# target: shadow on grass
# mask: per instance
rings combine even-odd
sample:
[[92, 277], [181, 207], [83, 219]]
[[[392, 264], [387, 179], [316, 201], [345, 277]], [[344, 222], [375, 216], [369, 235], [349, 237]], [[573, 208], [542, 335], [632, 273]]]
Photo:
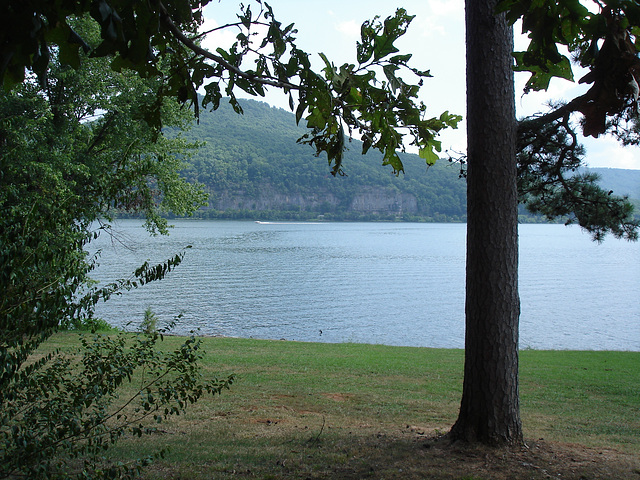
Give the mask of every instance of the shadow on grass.
[[334, 429], [326, 426], [320, 433], [303, 428], [295, 432], [288, 429], [288, 434], [282, 436], [277, 423], [265, 423], [249, 437], [244, 433], [227, 438], [224, 447], [207, 455], [198, 454], [199, 460], [182, 463], [165, 462], [151, 467], [145, 478], [184, 479], [248, 479], [252, 478], [275, 479], [418, 479], [502, 480], [523, 479], [539, 480], [551, 478], [576, 479], [640, 480], [640, 457], [611, 450], [587, 448], [579, 445], [540, 441], [529, 441], [525, 447], [495, 449], [461, 443], [452, 444], [444, 437], [435, 432], [409, 426], [392, 431], [377, 431], [369, 427], [354, 429]]

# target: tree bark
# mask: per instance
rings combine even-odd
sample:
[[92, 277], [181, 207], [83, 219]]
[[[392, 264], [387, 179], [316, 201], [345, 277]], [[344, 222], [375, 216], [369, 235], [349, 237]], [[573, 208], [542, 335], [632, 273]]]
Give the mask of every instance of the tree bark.
[[466, 327], [463, 395], [458, 419], [450, 433], [451, 438], [493, 444], [514, 444], [522, 441], [522, 430], [519, 409], [518, 370], [518, 325], [519, 321], [518, 260], [516, 129], [514, 83], [512, 66], [513, 32], [503, 15], [495, 15], [496, 0], [466, 0], [467, 108], [468, 169], [467, 174], [468, 209], [467, 217]]

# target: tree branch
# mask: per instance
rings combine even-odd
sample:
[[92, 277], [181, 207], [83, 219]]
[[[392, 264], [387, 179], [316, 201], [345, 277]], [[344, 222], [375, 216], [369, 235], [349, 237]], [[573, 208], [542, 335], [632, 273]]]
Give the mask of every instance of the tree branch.
[[259, 84], [281, 88], [295, 90], [301, 90], [301, 86], [289, 82], [285, 82], [272, 77], [257, 76], [246, 72], [222, 58], [199, 46], [192, 40], [185, 35], [175, 24], [163, 3], [159, 1], [160, 19], [173, 35], [186, 47], [193, 52], [217, 63], [223, 66], [224, 68], [238, 76]]
[[518, 133], [521, 133], [525, 129], [534, 129], [543, 125], [550, 123], [577, 111], [581, 111], [586, 105], [591, 98], [590, 92], [587, 93], [575, 98], [568, 103], [563, 105], [548, 113], [543, 115], [525, 118], [518, 122]]

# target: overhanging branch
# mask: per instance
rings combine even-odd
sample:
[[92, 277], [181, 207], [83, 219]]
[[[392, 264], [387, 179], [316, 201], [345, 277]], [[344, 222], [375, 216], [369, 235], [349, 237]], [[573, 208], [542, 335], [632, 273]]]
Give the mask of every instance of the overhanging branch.
[[232, 73], [238, 76], [258, 84], [271, 86], [284, 89], [299, 90], [303, 87], [271, 77], [254, 75], [246, 72], [234, 65], [230, 63], [220, 56], [214, 54], [198, 45], [184, 34], [175, 24], [163, 3], [159, 1], [160, 16], [160, 20], [179, 41], [186, 47], [193, 52], [219, 64]]
[[582, 111], [591, 97], [590, 93], [588, 92], [575, 98], [568, 103], [561, 106], [550, 112], [540, 116], [530, 117], [524, 119], [518, 122], [518, 129], [519, 133], [525, 129], [534, 129], [555, 121], [575, 112]]

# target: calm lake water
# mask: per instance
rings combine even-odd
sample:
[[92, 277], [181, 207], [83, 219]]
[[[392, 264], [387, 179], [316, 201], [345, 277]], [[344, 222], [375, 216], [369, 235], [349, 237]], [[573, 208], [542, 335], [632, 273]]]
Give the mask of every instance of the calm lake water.
[[[103, 234], [93, 246], [102, 249], [101, 264], [93, 277], [103, 282], [127, 276], [146, 259], [159, 263], [192, 244], [182, 264], [165, 279], [126, 293], [98, 306], [97, 315], [114, 325], [137, 329], [147, 307], [151, 307], [163, 324], [182, 313], [176, 334], [198, 329], [200, 334], [308, 341], [377, 343], [391, 345], [464, 348], [465, 224], [359, 223], [269, 223], [182, 220], [176, 221], [169, 237], [149, 237], [138, 221], [122, 221], [114, 225], [115, 239]], [[577, 228], [558, 225], [520, 225], [521, 348], [550, 349], [627, 350], [640, 351], [640, 244], [608, 238], [599, 246]]]

